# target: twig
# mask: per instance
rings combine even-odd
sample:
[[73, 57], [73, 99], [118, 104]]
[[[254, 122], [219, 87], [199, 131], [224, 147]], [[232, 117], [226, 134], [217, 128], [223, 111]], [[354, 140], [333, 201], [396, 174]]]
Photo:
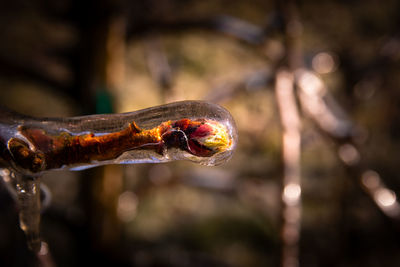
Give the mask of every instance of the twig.
[[[340, 159], [344, 164], [350, 175], [356, 179], [357, 183], [360, 187], [370, 198], [376, 206], [384, 215], [393, 220], [400, 223], [400, 205], [394, 192], [386, 187], [379, 174], [365, 167], [362, 160], [362, 156], [354, 140], [357, 136], [356, 128], [342, 109], [332, 100], [324, 83], [317, 75], [310, 71], [301, 69], [296, 72], [296, 83], [299, 89], [299, 97], [302, 108], [305, 112], [314, 122], [322, 133], [334, 141], [338, 148], [338, 155]], [[396, 230], [400, 235], [400, 227], [398, 224]]]
[[301, 149], [300, 142], [301, 138], [300, 129], [300, 121], [295, 98], [293, 81], [294, 80], [293, 74], [286, 70], [281, 70], [277, 72], [276, 81], [276, 95], [283, 131], [283, 155], [284, 171], [282, 197], [282, 213], [283, 217], [282, 228], [282, 267], [294, 267], [299, 265], [298, 256], [298, 243], [300, 235], [301, 204], [300, 201], [301, 196], [300, 173], [300, 155]]
[[235, 17], [225, 15], [221, 15], [210, 18], [174, 21], [151, 21], [144, 23], [136, 23], [135, 26], [128, 29], [128, 38], [136, 37], [138, 35], [145, 35], [152, 34], [155, 32], [159, 33], [164, 32], [169, 32], [176, 33], [182, 31], [199, 29], [215, 31], [223, 33], [245, 42], [254, 45], [258, 45], [262, 44], [266, 37], [266, 31], [261, 27]]
[[300, 121], [294, 88], [294, 74], [295, 70], [303, 65], [303, 58], [300, 37], [302, 33], [302, 25], [298, 15], [294, 1], [286, 1], [283, 3], [277, 0], [276, 4], [279, 12], [283, 20], [283, 25], [282, 30], [285, 38], [284, 43], [286, 50], [286, 60], [282, 63], [287, 65], [290, 71], [278, 71], [276, 78], [276, 92], [283, 130], [283, 146], [284, 174], [282, 196], [283, 205], [282, 212], [282, 256], [281, 263], [282, 267], [295, 267], [299, 266], [299, 246], [301, 214], [301, 195], [300, 172], [301, 139], [300, 126]]
[[167, 57], [163, 48], [161, 42], [157, 36], [152, 36], [147, 39], [145, 43], [146, 53], [146, 57], [148, 68], [152, 77], [157, 83], [162, 90], [162, 94], [164, 101], [170, 93], [171, 88], [173, 80], [172, 70]]
[[239, 80], [235, 81], [228, 81], [222, 84], [215, 87], [211, 90], [209, 94], [204, 97], [204, 100], [209, 101], [215, 103], [221, 103], [229, 100], [234, 97], [239, 93], [245, 91], [252, 92], [256, 91], [260, 89], [264, 89], [274, 82], [274, 72], [269, 68], [265, 68], [263, 69], [257, 70], [245, 76]]
[[41, 245], [39, 225], [40, 225], [40, 177], [33, 177], [22, 175], [18, 173], [14, 173], [15, 175], [17, 196], [19, 209], [19, 217], [20, 227], [25, 233], [27, 240], [28, 247], [33, 251], [37, 253], [40, 251]]

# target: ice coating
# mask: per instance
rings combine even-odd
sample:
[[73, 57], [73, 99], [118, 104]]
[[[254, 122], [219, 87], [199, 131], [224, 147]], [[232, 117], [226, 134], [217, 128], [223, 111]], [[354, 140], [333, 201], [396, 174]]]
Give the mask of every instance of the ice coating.
[[33, 178], [35, 179], [18, 174], [15, 175], [16, 183], [16, 189], [18, 201], [19, 209], [19, 217], [20, 227], [24, 232], [26, 236], [28, 248], [37, 253], [40, 249], [41, 243], [39, 230], [40, 220], [40, 182], [39, 178]]
[[222, 163], [230, 158], [236, 146], [237, 140], [237, 135], [235, 123], [228, 111], [220, 106], [211, 103], [200, 101], [182, 101], [128, 113], [104, 115], [95, 115], [67, 118], [52, 118], [38, 119], [7, 112], [0, 119], [0, 135], [2, 146], [1, 160], [20, 172], [32, 175], [53, 169], [66, 169], [77, 170], [107, 164], [118, 164], [166, 162], [174, 160], [188, 160], [207, 165], [214, 165]]

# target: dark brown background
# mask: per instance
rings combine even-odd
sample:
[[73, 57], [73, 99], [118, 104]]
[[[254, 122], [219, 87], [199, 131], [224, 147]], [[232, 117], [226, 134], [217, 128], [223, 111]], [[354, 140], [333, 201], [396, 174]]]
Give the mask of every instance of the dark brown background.
[[[110, 166], [79, 172], [54, 172], [46, 174], [43, 180], [52, 193], [52, 204], [42, 213], [42, 235], [49, 245], [56, 266], [278, 266], [281, 260], [280, 241], [281, 132], [272, 84], [268, 79], [274, 74], [276, 63], [286, 56], [279, 11], [274, 3], [267, 1], [191, 1], [169, 0], [136, 1], [15, 0], [0, 2], [0, 103], [23, 113], [40, 116], [68, 116], [97, 113], [124, 112], [182, 99], [212, 99], [229, 109], [236, 120], [240, 137], [237, 152], [228, 164], [211, 168], [184, 162], [159, 165]], [[400, 68], [399, 1], [299, 1], [296, 5], [302, 24], [302, 51], [306, 65], [312, 68], [313, 58], [327, 52], [333, 60], [330, 72], [320, 74], [333, 95], [355, 123], [360, 126], [366, 140], [360, 148], [366, 165], [379, 172], [386, 185], [396, 193], [400, 192], [398, 168], [400, 155]], [[310, 120], [304, 119], [302, 141], [302, 210], [299, 266], [400, 266], [398, 225], [382, 214], [340, 163], [334, 143], [319, 133]], [[16, 206], [3, 185], [0, 189], [0, 266], [37, 266], [37, 262], [27, 249], [22, 231], [18, 227]], [[223, 15], [237, 18], [260, 27], [245, 26], [241, 32], [243, 41], [224, 33]]]

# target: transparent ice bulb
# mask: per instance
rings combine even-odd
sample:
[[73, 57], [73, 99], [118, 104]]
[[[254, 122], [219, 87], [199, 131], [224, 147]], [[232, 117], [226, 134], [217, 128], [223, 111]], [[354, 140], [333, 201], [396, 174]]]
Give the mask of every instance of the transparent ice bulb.
[[132, 112], [119, 114], [94, 115], [66, 118], [33, 118], [5, 111], [0, 119], [0, 139], [3, 147], [1, 157], [3, 162], [8, 162], [16, 171], [31, 175], [54, 169], [65, 169], [78, 170], [106, 164], [121, 164], [166, 162], [176, 160], [188, 160], [206, 165], [216, 165], [227, 161], [232, 155], [237, 143], [237, 132], [234, 120], [227, 110], [218, 105], [202, 101], [182, 101]]

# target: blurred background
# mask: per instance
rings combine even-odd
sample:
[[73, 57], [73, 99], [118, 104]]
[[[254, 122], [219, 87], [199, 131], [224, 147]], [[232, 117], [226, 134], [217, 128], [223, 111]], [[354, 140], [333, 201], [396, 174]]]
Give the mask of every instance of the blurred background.
[[[154, 0], [148, 1], [13, 0], [0, 2], [0, 103], [19, 112], [35, 116], [74, 116], [90, 114], [126, 112], [179, 100], [197, 99], [215, 102], [227, 108], [236, 120], [240, 141], [231, 162], [215, 167], [206, 167], [187, 162], [100, 167], [78, 172], [48, 172], [42, 179], [51, 193], [51, 203], [43, 210], [41, 229], [43, 239], [48, 243], [51, 259], [46, 266], [346, 266], [400, 266], [400, 226], [397, 196], [400, 191], [400, 177], [397, 170], [400, 153], [400, 7], [398, 1], [270, 1], [259, 0], [237, 1], [216, 0], [209, 1]], [[323, 128], [299, 99], [295, 101], [300, 107], [301, 135], [300, 186], [288, 196], [301, 197], [294, 207], [302, 214], [294, 219], [294, 239], [285, 239], [284, 226], [288, 219], [284, 212], [291, 203], [285, 202], [285, 162], [282, 156], [283, 125], [279, 116], [286, 111], [275, 94], [276, 75], [282, 67], [292, 71], [301, 66], [313, 71], [324, 84], [331, 108], [356, 129], [350, 134], [336, 136]], [[0, 266], [40, 266], [38, 260], [26, 247], [25, 238], [18, 224], [18, 208], [3, 184], [0, 188]]]

